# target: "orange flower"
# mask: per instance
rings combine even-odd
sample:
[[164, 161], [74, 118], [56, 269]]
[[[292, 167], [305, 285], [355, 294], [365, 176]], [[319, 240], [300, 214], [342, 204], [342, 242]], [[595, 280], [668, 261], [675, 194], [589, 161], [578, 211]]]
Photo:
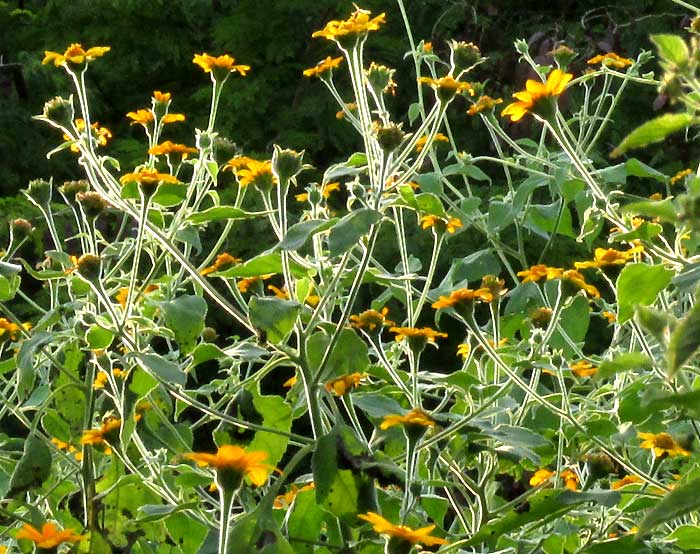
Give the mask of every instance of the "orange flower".
[[670, 179], [668, 184], [673, 185], [684, 178], [692, 174], [694, 172], [689, 168], [678, 172], [673, 176]]
[[154, 169], [144, 168], [137, 172], [126, 174], [120, 178], [120, 183], [123, 185], [132, 182], [136, 182], [145, 185], [156, 185], [160, 183], [169, 183], [174, 184], [179, 183], [179, 180], [175, 177], [169, 174], [160, 173]]
[[296, 374], [295, 374], [283, 383], [282, 386], [286, 388], [290, 388], [294, 386], [298, 382], [298, 378]]
[[54, 437], [55, 438], [51, 438], [51, 442], [60, 450], [65, 450], [70, 453], [72, 453], [77, 461], [81, 461], [83, 457], [83, 453], [77, 450], [77, 448], [71, 444]]
[[[113, 134], [108, 128], [100, 126], [98, 122], [91, 124], [92, 136], [97, 142], [98, 146], [104, 146], [108, 143], [109, 139], [113, 138]], [[80, 133], [84, 132], [86, 126], [85, 121], [81, 118], [77, 118], [74, 122], [77, 132]], [[69, 149], [75, 153], [79, 153], [79, 148], [76, 144], [72, 144]], [[73, 140], [67, 135], [63, 133], [63, 139], [67, 141]]]
[[251, 286], [255, 283], [262, 280], [267, 280], [271, 278], [275, 274], [267, 274], [260, 276], [255, 276], [247, 278], [240, 279], [237, 283], [237, 287], [240, 292], [244, 293], [248, 292]]
[[610, 486], [612, 490], [617, 490], [631, 484], [641, 483], [642, 479], [635, 475], [627, 475], [619, 480], [612, 482]]
[[539, 264], [530, 267], [528, 270], [521, 271], [517, 273], [517, 276], [523, 278], [522, 283], [532, 282], [536, 282], [544, 278], [544, 279], [548, 280], [557, 278], [561, 276], [563, 272], [562, 268], [549, 267], [543, 264]]
[[572, 491], [577, 491], [579, 487], [579, 481], [578, 477], [576, 473], [570, 469], [565, 469], [560, 476], [566, 488]]
[[63, 54], [50, 51], [45, 51], [45, 56], [41, 64], [53, 63], [57, 67], [69, 64], [78, 66], [102, 56], [106, 53], [111, 50], [111, 47], [92, 47], [85, 51], [81, 44], [73, 43], [66, 50]]
[[396, 334], [395, 340], [399, 342], [405, 339], [411, 340], [415, 339], [430, 343], [435, 343], [435, 338], [445, 338], [449, 336], [445, 333], [436, 331], [427, 327], [422, 328], [402, 327], [390, 327], [389, 331]]
[[417, 82], [431, 86], [436, 92], [439, 98], [443, 101], [450, 101], [457, 93], [466, 92], [471, 96], [475, 96], [475, 92], [471, 84], [467, 82], [463, 82], [455, 79], [450, 75], [449, 75], [436, 79], [428, 77], [419, 77]]
[[157, 90], [153, 92], [153, 98], [156, 102], [161, 103], [169, 103], [171, 99], [171, 94], [170, 92], [166, 92], [164, 93]]
[[612, 312], [608, 311], [604, 311], [600, 314], [608, 321], [609, 324], [613, 324], [617, 320], [617, 316]]
[[[419, 138], [418, 138], [415, 144], [415, 150], [420, 153], [423, 150], [428, 139], [428, 135], [425, 135]], [[449, 142], [449, 138], [442, 133], [436, 133], [431, 144], [435, 144], [437, 142]]]
[[569, 366], [571, 370], [576, 376], [581, 377], [589, 377], [593, 375], [598, 371], [598, 367], [594, 366], [589, 362], [585, 360], [581, 360]]
[[197, 149], [192, 147], [188, 147], [184, 144], [174, 143], [170, 141], [166, 141], [149, 149], [148, 154], [157, 156], [173, 154], [180, 154], [183, 160], [187, 158], [189, 154], [197, 153]]
[[75, 534], [72, 528], [70, 528], [59, 531], [55, 523], [48, 521], [42, 525], [41, 532], [31, 525], [25, 523], [15, 536], [16, 539], [26, 539], [34, 542], [37, 548], [42, 549], [52, 549], [65, 542], [69, 542], [74, 543], [82, 540], [84, 536]]
[[375, 532], [385, 535], [391, 538], [411, 545], [422, 544], [429, 547], [448, 544], [448, 541], [442, 538], [431, 536], [430, 533], [436, 528], [436, 524], [414, 530], [404, 525], [394, 525], [376, 513], [372, 512], [368, 512], [365, 514], [359, 514], [358, 517], [372, 524]]
[[660, 457], [666, 454], [671, 457], [674, 457], [680, 455], [685, 456], [689, 456], [690, 452], [682, 448], [675, 440], [672, 436], [664, 432], [658, 434], [638, 432], [638, 437], [644, 440], [640, 445], [641, 448], [651, 449], [656, 457]]
[[502, 98], [494, 99], [487, 95], [482, 95], [467, 111], [468, 115], [472, 116], [487, 110], [491, 110], [497, 105], [503, 102]]
[[[321, 192], [322, 197], [326, 199], [330, 198], [332, 192], [340, 190], [340, 182], [333, 182], [325, 185]], [[299, 202], [304, 202], [308, 201], [310, 193], [306, 192], [295, 195], [295, 199]]]
[[299, 488], [296, 484], [291, 484], [290, 490], [286, 493], [275, 497], [273, 504], [273, 509], [280, 509], [289, 508], [298, 494], [306, 491], [315, 489], [315, 483], [311, 482]]
[[[19, 325], [12, 322], [3, 317], [0, 317], [0, 342], [8, 338], [12, 341], [16, 341], [20, 335], [21, 329]], [[30, 323], [25, 323], [21, 326], [25, 331], [29, 331], [32, 327]]]
[[347, 20], [340, 21], [336, 20], [329, 21], [322, 30], [316, 31], [312, 34], [312, 38], [323, 37], [329, 40], [336, 40], [348, 38], [352, 39], [365, 35], [369, 32], [377, 31], [381, 25], [385, 23], [385, 12], [370, 20], [371, 12], [357, 8]]
[[329, 381], [325, 384], [325, 387], [328, 392], [333, 392], [337, 396], [343, 396], [351, 390], [359, 386], [363, 375], [355, 371], [354, 373], [340, 377], [336, 379]]
[[462, 343], [458, 345], [457, 350], [457, 355], [461, 356], [465, 360], [469, 355], [471, 351], [471, 345], [467, 343]]
[[554, 472], [547, 469], [538, 469], [532, 476], [529, 481], [530, 486], [534, 487], [538, 486], [543, 483], [547, 482], [553, 475], [554, 477]]
[[453, 307], [458, 304], [465, 304], [473, 302], [477, 299], [488, 303], [493, 300], [493, 295], [490, 289], [486, 288], [482, 288], [475, 290], [467, 288], [462, 288], [454, 291], [448, 296], [440, 296], [438, 301], [434, 302], [431, 306], [435, 309], [443, 309]]
[[593, 261], [577, 262], [574, 264], [576, 269], [595, 268], [600, 268], [625, 264], [633, 258], [635, 254], [645, 251], [643, 246], [637, 246], [625, 251], [621, 251], [611, 248], [605, 249], [596, 247]]
[[386, 319], [389, 311], [387, 307], [383, 307], [381, 312], [373, 309], [367, 310], [357, 315], [350, 315], [350, 324], [353, 328], [360, 329], [364, 329], [370, 332], [380, 329], [384, 326], [394, 325], [394, 322]]
[[454, 234], [457, 228], [461, 228], [463, 226], [460, 219], [453, 217], [449, 217], [449, 219], [445, 219], [434, 215], [427, 215], [420, 218], [421, 228], [426, 229], [432, 227], [439, 233], [447, 232], [451, 234]]
[[329, 56], [324, 60], [323, 60], [313, 67], [304, 70], [303, 75], [307, 77], [320, 77], [327, 72], [333, 69], [338, 67], [343, 60], [343, 57], [332, 58]]
[[105, 445], [104, 453], [108, 455], [113, 452], [108, 441], [112, 440], [118, 436], [118, 432], [121, 426], [121, 420], [118, 418], [108, 418], [101, 426], [99, 429], [92, 429], [84, 431], [79, 444], [94, 446]]
[[229, 471], [239, 475], [240, 477], [247, 476], [254, 485], [261, 486], [267, 481], [272, 469], [270, 465], [262, 463], [268, 456], [268, 453], [259, 451], [246, 453], [244, 449], [236, 445], [222, 445], [218, 450], [216, 454], [204, 453], [191, 453], [185, 454], [186, 458], [195, 462], [201, 467], [205, 467], [209, 466], [214, 468], [219, 472], [224, 472]]
[[126, 114], [126, 117], [132, 120], [131, 125], [139, 124], [145, 127], [154, 121], [154, 113], [149, 109], [143, 108], [135, 111], [131, 111]]
[[528, 113], [536, 109], [542, 100], [547, 100], [562, 94], [573, 75], [569, 73], [565, 73], [558, 69], [554, 69], [548, 76], [546, 83], [536, 80], [527, 80], [525, 90], [512, 94], [519, 101], [509, 104], [502, 112], [502, 116], [510, 116], [512, 122], [517, 122]]
[[193, 63], [197, 65], [207, 73], [211, 73], [214, 79], [222, 81], [226, 79], [230, 73], [237, 72], [246, 77], [247, 72], [251, 69], [249, 65], [235, 64], [235, 59], [227, 54], [216, 57], [205, 53], [194, 55]]
[[385, 430], [397, 425], [403, 425], [427, 427], [435, 427], [435, 421], [426, 413], [420, 409], [416, 408], [404, 415], [393, 414], [384, 416], [382, 423], [380, 425], [380, 430]]
[[237, 264], [241, 262], [242, 260], [231, 255], [227, 253], [222, 253], [217, 256], [213, 265], [208, 267], [204, 269], [200, 272], [203, 277], [211, 273], [222, 271], [224, 271]]
[[[122, 308], [123, 309], [125, 308], [129, 290], [128, 287], [121, 287], [115, 296], [115, 298]], [[145, 287], [143, 294], [149, 293], [159, 289], [158, 285], [150, 284]]]
[[600, 298], [600, 293], [596, 287], [585, 282], [584, 277], [578, 271], [574, 270], [565, 270], [560, 278], [567, 280], [576, 287], [583, 290], [590, 296], [593, 298]]
[[631, 65], [635, 62], [632, 59], [624, 58], [613, 52], [608, 52], [610, 53], [600, 54], [595, 56], [587, 61], [588, 65], [602, 64], [604, 66], [609, 66], [621, 69]]
[[252, 184], [258, 188], [267, 189], [277, 182], [275, 177], [272, 172], [272, 165], [270, 160], [260, 161], [245, 157], [237, 157], [230, 160], [225, 167], [232, 170], [235, 174], [241, 187]]

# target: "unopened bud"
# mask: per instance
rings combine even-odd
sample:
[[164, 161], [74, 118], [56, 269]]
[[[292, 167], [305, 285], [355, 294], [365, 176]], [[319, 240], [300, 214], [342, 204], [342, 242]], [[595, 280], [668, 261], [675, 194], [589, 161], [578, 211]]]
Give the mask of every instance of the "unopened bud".
[[108, 207], [108, 203], [99, 193], [92, 191], [82, 192], [76, 194], [75, 198], [81, 205], [86, 215], [91, 219], [95, 218]]
[[272, 159], [272, 167], [280, 182], [284, 183], [301, 172], [304, 167], [302, 161], [304, 153], [303, 151], [300, 153], [290, 149], [283, 149], [275, 144]]

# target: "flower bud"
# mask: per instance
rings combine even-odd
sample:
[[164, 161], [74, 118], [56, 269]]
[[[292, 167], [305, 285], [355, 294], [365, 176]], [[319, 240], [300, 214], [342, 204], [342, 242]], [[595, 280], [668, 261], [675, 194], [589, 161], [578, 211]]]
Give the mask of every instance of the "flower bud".
[[76, 194], [75, 198], [81, 205], [86, 215], [91, 219], [95, 218], [108, 207], [108, 203], [99, 193], [92, 191], [85, 192], [80, 192]]
[[44, 117], [57, 124], [63, 127], [70, 128], [73, 122], [75, 115], [72, 98], [72, 95], [67, 99], [58, 96], [48, 101], [44, 104], [43, 113]]
[[290, 149], [281, 149], [278, 145], [274, 145], [274, 150], [272, 158], [272, 167], [280, 182], [284, 183], [294, 177], [302, 171], [304, 167], [302, 162], [304, 151], [300, 153]]
[[534, 327], [540, 329], [546, 329], [549, 325], [553, 314], [553, 310], [549, 308], [544, 307], [540, 307], [533, 311], [529, 318], [533, 326]]
[[471, 42], [467, 43], [462, 41], [456, 41], [452, 40], [447, 42], [451, 50], [451, 65], [456, 75], [459, 75], [461, 72], [470, 68], [482, 60], [481, 52], [477, 46]]
[[697, 34], [700, 34], [700, 16], [697, 16], [691, 20], [689, 28], [688, 28], [690, 32]]
[[551, 51], [551, 53], [559, 66], [562, 70], [566, 70], [566, 69], [571, 62], [576, 56], [576, 52], [564, 44], [561, 44]]
[[25, 192], [29, 199], [38, 205], [47, 207], [51, 201], [52, 191], [52, 187], [51, 182], [40, 179], [29, 181], [28, 187]]
[[218, 134], [214, 132], [200, 131], [199, 129], [196, 135], [196, 146], [199, 150], [203, 152], [211, 150], [213, 147]]
[[76, 262], [75, 266], [79, 274], [85, 279], [89, 281], [96, 281], [100, 278], [101, 268], [101, 259], [99, 256], [91, 254], [83, 254]]
[[63, 185], [59, 187], [59, 192], [65, 197], [68, 202], [75, 202], [77, 194], [80, 193], [87, 192], [89, 189], [89, 183], [85, 180], [80, 180], [76, 181], [66, 181]]
[[215, 329], [211, 327], [205, 327], [201, 334], [202, 339], [204, 342], [211, 343], [215, 341], [219, 337]]
[[391, 152], [398, 148], [403, 141], [405, 134], [402, 130], [400, 124], [398, 125], [391, 123], [383, 127], [381, 124], [375, 124], [375, 131], [378, 143], [383, 150], [387, 153]]
[[396, 70], [389, 68], [389, 67], [371, 62], [369, 69], [365, 70], [365, 75], [370, 86], [378, 97], [383, 93], [388, 92], [393, 95], [395, 94], [396, 84], [393, 79], [393, 76]]
[[26, 238], [33, 232], [34, 228], [32, 224], [28, 221], [26, 219], [18, 218], [11, 221], [11, 232], [13, 237], [20, 240]]

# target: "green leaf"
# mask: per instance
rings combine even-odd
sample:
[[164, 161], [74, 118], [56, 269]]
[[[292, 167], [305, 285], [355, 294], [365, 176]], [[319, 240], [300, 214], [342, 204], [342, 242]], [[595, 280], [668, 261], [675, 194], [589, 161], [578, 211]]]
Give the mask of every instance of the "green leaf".
[[186, 374], [182, 371], [178, 365], [165, 359], [161, 356], [156, 354], [145, 354], [132, 352], [126, 356], [135, 358], [142, 363], [149, 372], [157, 378], [162, 381], [183, 386], [185, 385], [187, 378]]
[[685, 113], [676, 113], [674, 114], [665, 114], [649, 121], [638, 127], [625, 137], [621, 143], [609, 154], [613, 158], [618, 157], [629, 150], [642, 147], [652, 143], [662, 142], [669, 135], [684, 129], [694, 123], [695, 119], [691, 114]]
[[24, 400], [34, 384], [35, 378], [35, 369], [37, 365], [35, 358], [37, 351], [41, 349], [44, 345], [52, 341], [53, 337], [53, 333], [43, 332], [35, 332], [32, 337], [26, 340], [21, 343], [17, 357], [18, 378], [17, 389], [18, 396], [20, 400]]
[[618, 314], [618, 320], [621, 325], [633, 316], [636, 305], [648, 306], [654, 302], [659, 292], [663, 290], [670, 282], [674, 273], [660, 265], [656, 266], [643, 263], [633, 263], [625, 266], [618, 277], [616, 285], [619, 309]]
[[197, 224], [208, 223], [214, 221], [247, 219], [257, 217], [262, 214], [256, 213], [250, 213], [238, 208], [231, 206], [215, 206], [193, 214], [188, 217], [186, 220], [193, 224]]
[[653, 179], [661, 183], [665, 183], [669, 179], [664, 173], [660, 172], [635, 158], [631, 158], [624, 163], [628, 175], [644, 178], [648, 178]]
[[19, 275], [14, 275], [10, 277], [7, 277], [3, 275], [0, 275], [0, 301], [8, 301], [14, 298], [19, 287], [21, 282], [21, 279]]
[[583, 551], [584, 554], [651, 554], [652, 551], [643, 542], [636, 540], [635, 536], [631, 535], [597, 543], [590, 546]]
[[334, 218], [330, 220], [314, 220], [304, 221], [291, 226], [288, 230], [282, 241], [275, 247], [282, 250], [297, 250], [303, 247], [304, 245], [311, 236], [329, 229], [338, 222], [338, 218]]
[[675, 317], [668, 312], [645, 306], [635, 306], [635, 321], [644, 329], [652, 334], [660, 344], [665, 345], [670, 335], [670, 330], [674, 328], [677, 322]]
[[375, 210], [365, 208], [351, 212], [341, 219], [332, 229], [329, 235], [328, 243], [330, 256], [337, 256], [344, 253], [349, 249], [355, 246], [363, 236], [367, 234], [374, 225], [381, 220], [382, 214]]
[[667, 356], [668, 358], [668, 375], [671, 379], [676, 373], [697, 351], [700, 346], [700, 303], [696, 303], [688, 312], [686, 316], [682, 319], [673, 332], [670, 339]]
[[667, 198], [661, 201], [649, 200], [644, 200], [633, 202], [622, 207], [621, 212], [625, 214], [657, 218], [656, 217], [668, 222], [675, 222], [678, 220], [676, 208], [672, 199]]
[[444, 206], [439, 197], [434, 194], [427, 192], [415, 195], [416, 204], [421, 215], [429, 214], [430, 215], [434, 215], [443, 219], [447, 217]]
[[499, 275], [501, 268], [499, 261], [489, 248], [484, 250], [480, 250], [460, 259], [453, 260], [450, 269], [438, 288], [452, 290], [456, 284], [465, 281], [471, 282], [476, 281], [487, 275]]
[[673, 532], [664, 539], [666, 541], [672, 541], [676, 547], [685, 550], [700, 549], [700, 527], [692, 525], [682, 525], [676, 528]]
[[548, 205], [531, 205], [527, 212], [524, 225], [534, 232], [545, 238], [549, 238], [549, 235], [555, 231], [555, 224], [557, 234], [564, 235], [572, 238], [576, 238], [576, 234], [573, 229], [571, 214], [568, 208], [564, 206], [561, 213], [561, 217], [557, 225], [557, 218], [562, 200], [560, 200]]
[[185, 510], [189, 510], [197, 507], [197, 502], [187, 502], [180, 504], [147, 504], [139, 507], [138, 511], [143, 515], [136, 520], [140, 524], [145, 523], [159, 521], [164, 519], [170, 515]]
[[[271, 252], [265, 252], [251, 259], [246, 262], [221, 272], [217, 272], [218, 277], [226, 278], [235, 277], [240, 278], [255, 277], [268, 274], [277, 274], [283, 271], [282, 264], [281, 253], [276, 250]], [[290, 269], [292, 274], [296, 277], [303, 277], [307, 275], [306, 268], [290, 259]]]
[[208, 533], [208, 529], [206, 525], [186, 514], [178, 511], [165, 520], [166, 529], [170, 537], [182, 550], [183, 554], [199, 554], [200, 548]]
[[51, 472], [51, 452], [49, 448], [43, 440], [31, 434], [25, 441], [23, 454], [12, 474], [10, 482], [10, 491], [12, 494], [24, 491], [30, 488], [39, 487], [49, 476]]
[[654, 507], [644, 518], [639, 525], [638, 535], [642, 536], [657, 526], [661, 524], [682, 516], [700, 508], [700, 496], [698, 493], [700, 486], [700, 479], [697, 479], [677, 486], [662, 497]]
[[207, 303], [202, 297], [194, 295], [183, 295], [171, 301], [161, 302], [159, 304], [164, 316], [166, 326], [173, 332], [181, 350], [185, 353], [189, 353], [194, 349], [197, 339], [204, 328], [207, 311]]
[[166, 207], [171, 207], [179, 204], [187, 197], [187, 188], [184, 184], [167, 183], [161, 183], [158, 187], [155, 194], [153, 196], [152, 201], [156, 204]]
[[637, 369], [643, 369], [647, 370], [652, 368], [653, 362], [648, 356], [640, 352], [627, 352], [616, 356], [611, 360], [607, 360], [601, 363], [593, 379], [600, 380], [605, 379], [619, 372]]
[[689, 49], [685, 41], [680, 36], [671, 34], [655, 34], [650, 36], [651, 41], [656, 45], [660, 57], [662, 61], [669, 62], [681, 68], [687, 65], [690, 55]]
[[111, 344], [114, 338], [114, 332], [96, 325], [93, 325], [87, 330], [85, 338], [91, 350], [105, 349]]
[[199, 343], [191, 353], [192, 357], [192, 361], [189, 367], [196, 367], [196, 366], [211, 360], [229, 357], [219, 347], [212, 343]]
[[251, 323], [255, 326], [255, 328], [266, 333], [268, 341], [274, 344], [283, 342], [292, 329], [301, 310], [301, 305], [297, 302], [279, 299], [280, 298], [265, 298], [255, 297], [250, 300], [249, 307], [249, 315]]
[[611, 238], [612, 241], [617, 242], [631, 242], [635, 240], [649, 241], [663, 232], [663, 228], [660, 224], [647, 221], [644, 221], [643, 223], [633, 230], [626, 233], [615, 233]]
[[323, 523], [326, 517], [326, 512], [317, 504], [314, 490], [306, 490], [297, 494], [294, 503], [293, 510], [287, 524], [288, 536], [290, 541], [295, 547], [295, 552], [301, 554], [306, 553], [311, 554], [315, 551], [313, 543], [318, 543], [322, 530]]
[[[253, 406], [262, 417], [262, 426], [267, 428], [289, 433], [292, 425], [292, 409], [280, 396], [268, 395], [260, 395], [258, 390], [251, 390]], [[283, 435], [266, 431], [257, 431], [253, 439], [247, 448], [251, 451], [264, 451], [268, 453], [267, 463], [273, 466], [277, 466], [286, 451], [289, 439]]]
[[513, 207], [512, 203], [496, 200], [492, 200], [489, 205], [487, 225], [489, 231], [493, 233], [503, 230], [511, 224], [517, 215], [517, 211]]
[[[343, 329], [329, 357], [323, 377], [325, 380], [357, 372], [363, 373], [369, 364], [368, 346], [357, 334], [353, 329]], [[319, 367], [330, 339], [326, 333], [318, 332], [311, 336], [307, 342], [307, 354], [310, 367]]]

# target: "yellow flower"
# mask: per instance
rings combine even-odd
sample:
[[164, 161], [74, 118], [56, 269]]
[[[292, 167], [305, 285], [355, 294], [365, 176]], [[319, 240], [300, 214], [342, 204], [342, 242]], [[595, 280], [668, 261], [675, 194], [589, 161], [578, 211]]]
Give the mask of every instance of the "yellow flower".
[[45, 51], [45, 56], [41, 64], [53, 63], [57, 67], [68, 64], [75, 65], [81, 65], [102, 56], [112, 49], [109, 47], [95, 47], [89, 48], [86, 52], [80, 43], [72, 43], [63, 54], [50, 51]]
[[421, 328], [403, 327], [390, 327], [389, 331], [396, 334], [395, 340], [399, 342], [405, 339], [409, 340], [414, 339], [422, 340], [423, 342], [434, 343], [436, 338], [446, 338], [448, 335], [442, 332], [438, 332], [428, 327]]
[[574, 76], [569, 73], [565, 73], [558, 69], [554, 69], [548, 76], [546, 83], [536, 80], [527, 80], [525, 90], [512, 94], [519, 101], [509, 104], [502, 112], [502, 116], [510, 116], [512, 122], [516, 122], [536, 108], [540, 101], [558, 96], [564, 91], [568, 83]]
[[273, 285], [268, 285], [268, 290], [269, 290], [278, 298], [283, 300], [287, 300], [291, 297], [285, 287], [281, 289]]
[[570, 469], [565, 469], [560, 476], [566, 488], [572, 491], [577, 491], [579, 487], [579, 481], [578, 477], [576, 473]]
[[427, 427], [435, 427], [435, 421], [427, 414], [419, 408], [415, 408], [403, 416], [395, 414], [384, 416], [382, 423], [380, 425], [380, 430], [385, 430], [397, 425], [405, 425]]
[[23, 323], [20, 329], [19, 325], [12, 322], [3, 317], [0, 317], [0, 341], [3, 341], [8, 338], [12, 341], [16, 341], [20, 334], [22, 327], [25, 331], [29, 331], [32, 327], [30, 323]]
[[480, 300], [488, 303], [493, 301], [493, 295], [489, 288], [482, 288], [475, 290], [467, 288], [462, 288], [454, 291], [448, 296], [440, 296], [438, 300], [432, 304], [432, 308], [437, 309], [443, 309], [453, 307], [458, 304], [464, 304], [472, 302], [476, 300]]
[[109, 442], [118, 436], [118, 432], [121, 426], [121, 420], [118, 418], [109, 418], [103, 423], [99, 429], [92, 429], [84, 431], [80, 440], [80, 444], [95, 446], [105, 446], [105, 454], [111, 454], [112, 452]]
[[205, 467], [209, 466], [214, 468], [218, 471], [231, 471], [241, 476], [246, 475], [254, 485], [261, 486], [267, 481], [272, 469], [270, 465], [262, 463], [268, 456], [267, 452], [256, 451], [247, 453], [242, 447], [235, 445], [222, 445], [218, 450], [216, 454], [204, 453], [191, 453], [185, 454], [186, 458], [195, 462], [201, 467]]
[[[355, 102], [351, 102], [345, 104], [346, 109], [351, 113], [356, 112], [357, 110], [357, 105]], [[339, 110], [335, 115], [336, 119], [344, 119], [345, 115], [345, 113], [343, 110]]]
[[380, 329], [384, 326], [393, 326], [395, 322], [385, 319], [389, 311], [387, 307], [383, 307], [381, 312], [373, 309], [367, 310], [357, 315], [350, 315], [350, 324], [353, 328], [360, 329], [364, 329], [370, 332]]
[[372, 524], [375, 532], [406, 543], [411, 545], [422, 544], [429, 547], [448, 544], [448, 541], [442, 538], [431, 536], [430, 533], [435, 529], [436, 525], [432, 525], [414, 530], [404, 525], [396, 525], [391, 523], [375, 512], [368, 512], [365, 514], [359, 514], [358, 517]]
[[472, 116], [487, 110], [491, 110], [497, 105], [503, 102], [502, 98], [494, 99], [487, 95], [482, 95], [467, 111], [468, 115]]
[[173, 114], [165, 114], [161, 120], [162, 124], [167, 124], [185, 121], [186, 117], [184, 114], [173, 113]]
[[423, 46], [423, 52], [426, 53], [432, 53], [433, 51], [433, 47], [432, 42], [428, 41], [429, 42], [425, 42]]
[[584, 277], [578, 271], [574, 270], [565, 270], [560, 278], [565, 279], [578, 288], [584, 290], [587, 294], [593, 298], [600, 298], [600, 293], [596, 287], [585, 282]]
[[694, 172], [689, 168], [678, 172], [673, 176], [671, 177], [669, 181], [670, 185], [673, 185], [687, 176], [692, 174]]
[[554, 472], [547, 469], [538, 469], [532, 476], [529, 481], [530, 486], [535, 487], [540, 485], [548, 481], [553, 475], [554, 477]]
[[312, 490], [315, 489], [315, 483], [311, 482], [298, 488], [296, 484], [292, 484], [289, 491], [286, 493], [275, 497], [273, 504], [273, 509], [280, 509], [289, 508], [298, 494], [308, 490]]
[[600, 54], [595, 56], [587, 61], [588, 66], [589, 65], [601, 64], [605, 66], [609, 66], [621, 69], [631, 65], [635, 62], [632, 59], [624, 58], [613, 52], [608, 52], [610, 53]]
[[458, 345], [457, 350], [457, 355], [458, 355], [465, 359], [468, 357], [471, 351], [471, 345], [467, 343], [462, 343]]
[[325, 73], [333, 69], [338, 67], [343, 60], [343, 57], [332, 58], [329, 56], [324, 60], [323, 60], [313, 67], [304, 70], [303, 75], [307, 77], [321, 77]]
[[[128, 287], [121, 287], [115, 296], [115, 298], [122, 308], [122, 309], [126, 309], [126, 302], [128, 298], [128, 294], [129, 290]], [[143, 294], [149, 293], [159, 289], [158, 285], [150, 284], [145, 287]], [[142, 300], [142, 297], [137, 298]]]
[[463, 226], [460, 219], [453, 217], [446, 219], [433, 215], [427, 215], [420, 218], [421, 228], [426, 229], [433, 227], [437, 232], [442, 233], [447, 232], [451, 234], [454, 234], [457, 228], [461, 228]]
[[641, 478], [635, 475], [627, 475], [619, 480], [612, 482], [610, 486], [612, 490], [617, 490], [630, 484], [634, 484], [643, 482]]
[[[100, 126], [100, 125], [97, 121], [91, 125], [92, 135], [97, 142], [99, 146], [104, 146], [108, 143], [109, 139], [113, 138], [113, 134], [108, 128]], [[85, 122], [82, 118], [78, 118], [74, 122], [77, 131], [80, 133], [84, 132], [86, 126]], [[79, 148], [75, 143], [69, 148], [72, 152], [77, 153], [79, 152]], [[71, 138], [67, 135], [63, 133], [63, 139], [70, 142]]]
[[166, 141], [149, 149], [147, 154], [158, 156], [173, 154], [180, 154], [183, 160], [187, 158], [189, 154], [197, 153], [197, 148], [189, 147], [183, 144], [175, 143], [170, 141]]
[[31, 525], [25, 523], [15, 536], [16, 539], [26, 539], [32, 541], [38, 549], [53, 549], [65, 542], [75, 543], [82, 540], [84, 536], [78, 535], [70, 528], [59, 531], [55, 523], [48, 521], [42, 525], [41, 532]]
[[603, 311], [601, 314], [608, 322], [610, 324], [614, 324], [617, 319], [617, 315], [612, 312], [607, 311]]
[[171, 94], [170, 92], [166, 92], [164, 93], [160, 91], [157, 90], [153, 92], [153, 98], [156, 102], [161, 103], [166, 103], [170, 102], [171, 98]]
[[255, 283], [262, 280], [267, 280], [271, 278], [274, 274], [267, 274], [260, 276], [255, 276], [247, 278], [240, 279], [237, 283], [237, 287], [240, 292], [244, 293], [248, 292], [251, 286]]
[[296, 374], [290, 378], [283, 383], [282, 386], [286, 388], [290, 388], [294, 386], [298, 382], [298, 378]]
[[237, 72], [246, 77], [247, 72], [251, 69], [249, 65], [235, 64], [235, 59], [227, 54], [216, 57], [205, 53], [194, 55], [193, 63], [197, 65], [207, 73], [211, 73], [214, 79], [222, 81], [226, 79], [230, 73]]
[[335, 40], [347, 38], [353, 39], [361, 35], [365, 35], [369, 32], [376, 31], [385, 23], [385, 12], [370, 20], [371, 12], [357, 8], [347, 20], [340, 21], [336, 20], [329, 21], [322, 30], [316, 31], [312, 34], [312, 38], [323, 37], [329, 40]]
[[333, 392], [337, 396], [342, 396], [351, 390], [359, 386], [363, 375], [355, 371], [354, 373], [340, 377], [325, 383], [325, 387], [328, 392]]
[[154, 121], [154, 113], [149, 109], [143, 108], [135, 111], [131, 111], [126, 114], [126, 117], [132, 120], [131, 125], [139, 124], [145, 127]]
[[136, 182], [145, 185], [156, 185], [160, 183], [170, 183], [174, 184], [179, 183], [177, 178], [169, 174], [159, 173], [156, 169], [145, 168], [135, 173], [130, 173], [125, 175], [120, 178], [120, 183], [123, 185], [132, 182]]
[[558, 278], [562, 275], [563, 271], [561, 268], [549, 267], [543, 264], [539, 264], [530, 267], [528, 270], [524, 270], [517, 273], [517, 276], [523, 278], [522, 283], [541, 281], [543, 278], [547, 280]]
[[65, 450], [69, 452], [69, 453], [73, 453], [76, 460], [81, 461], [83, 457], [82, 452], [78, 451], [75, 446], [67, 442], [65, 442], [55, 437], [50, 440], [59, 450]]
[[685, 456], [689, 456], [690, 452], [682, 448], [675, 440], [672, 436], [664, 432], [658, 434], [638, 432], [638, 437], [644, 440], [640, 445], [641, 448], [652, 449], [656, 457], [660, 457], [666, 454], [671, 457], [674, 457], [680, 455]]
[[[107, 372], [103, 370], [100, 370], [95, 378], [95, 380], [93, 383], [93, 389], [103, 389], [106, 384], [107, 384], [109, 377]], [[118, 368], [114, 368], [112, 371], [113, 376], [118, 379], [123, 380], [129, 375], [129, 371], [122, 370]]]
[[444, 102], [449, 102], [457, 93], [466, 92], [471, 96], [475, 96], [475, 92], [471, 84], [467, 82], [463, 82], [455, 79], [450, 75], [449, 75], [436, 79], [428, 77], [418, 77], [418, 83], [427, 84], [436, 91], [438, 98]]
[[598, 367], [594, 366], [589, 361], [581, 360], [569, 366], [571, 370], [576, 376], [581, 377], [588, 377], [594, 375], [598, 371]]
[[232, 159], [226, 164], [225, 168], [232, 170], [237, 177], [240, 186], [245, 186], [252, 184], [257, 187], [265, 189], [270, 187], [277, 182], [275, 177], [272, 172], [272, 165], [270, 160], [260, 161], [245, 157], [237, 157]]
[[222, 271], [224, 271], [237, 264], [241, 262], [242, 260], [231, 255], [227, 253], [222, 253], [217, 256], [213, 265], [206, 268], [201, 271], [201, 275], [205, 276], [211, 273]]
[[[340, 182], [333, 182], [325, 185], [321, 192], [322, 196], [326, 199], [330, 198], [332, 192], [340, 190]], [[307, 192], [295, 195], [295, 199], [299, 202], [304, 202], [308, 201], [309, 195]]]
[[[415, 144], [415, 150], [420, 153], [423, 150], [428, 139], [428, 135], [425, 135], [419, 138], [418, 138]], [[433, 144], [437, 142], [449, 142], [449, 138], [442, 133], [436, 133], [433, 139]]]
[[633, 258], [635, 254], [645, 251], [643, 246], [637, 246], [623, 252], [612, 248], [605, 249], [596, 247], [593, 261], [579, 262], [575, 262], [576, 269], [595, 268], [600, 268], [625, 264]]

